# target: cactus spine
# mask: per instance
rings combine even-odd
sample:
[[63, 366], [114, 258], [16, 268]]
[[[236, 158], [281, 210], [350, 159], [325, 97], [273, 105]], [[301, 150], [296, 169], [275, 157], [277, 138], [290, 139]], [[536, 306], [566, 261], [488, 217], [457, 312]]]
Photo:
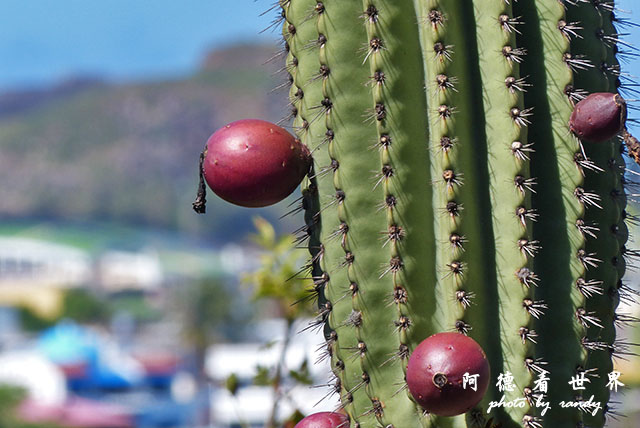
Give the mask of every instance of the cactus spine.
[[[297, 136], [314, 152], [314, 169], [303, 185], [304, 226], [299, 240], [308, 242], [312, 258], [310, 265], [320, 309], [319, 322], [326, 322], [327, 350], [344, 410], [350, 415], [352, 426], [369, 427], [603, 427], [608, 409], [593, 414], [559, 407], [558, 402], [585, 399], [608, 402], [607, 374], [612, 371], [612, 353], [626, 350], [615, 338], [616, 306], [621, 292], [627, 231], [624, 219], [623, 161], [618, 140], [597, 144], [579, 142], [567, 129], [573, 105], [589, 92], [614, 91], [620, 83], [612, 2], [595, 0], [515, 2], [503, 0], [281, 0], [293, 123]], [[493, 371], [492, 384], [481, 404], [465, 415], [446, 419], [423, 413], [406, 390], [405, 373], [409, 353], [428, 335], [442, 331], [457, 331], [477, 339], [487, 353]], [[494, 383], [498, 372], [513, 374], [514, 391], [499, 391]], [[521, 399], [523, 406], [488, 409], [489, 401], [498, 401], [504, 392], [506, 401]], [[567, 381], [583, 374], [588, 381], [585, 391], [575, 391]], [[534, 381], [542, 375], [550, 377], [548, 393], [540, 392]], [[552, 404], [547, 412], [534, 403], [539, 398]]]

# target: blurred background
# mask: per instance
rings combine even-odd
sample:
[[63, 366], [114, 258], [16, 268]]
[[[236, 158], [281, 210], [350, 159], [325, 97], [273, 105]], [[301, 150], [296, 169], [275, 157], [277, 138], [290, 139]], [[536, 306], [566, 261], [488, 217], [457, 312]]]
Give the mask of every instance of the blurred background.
[[[1, 0], [0, 13], [0, 428], [73, 427], [97, 428], [208, 427], [275, 427], [313, 411], [336, 409], [337, 402], [330, 386], [320, 330], [306, 327], [314, 314], [309, 305], [289, 306], [307, 285], [303, 280], [285, 281], [305, 261], [305, 250], [293, 251], [291, 232], [303, 224], [300, 214], [282, 217], [296, 198], [259, 210], [236, 207], [210, 196], [207, 215], [197, 216], [190, 207], [197, 191], [198, 157], [209, 134], [229, 121], [252, 117], [277, 122], [287, 115], [287, 96], [281, 67], [278, 13], [270, 0], [108, 1]], [[610, 426], [635, 428], [640, 405], [638, 360], [618, 361], [625, 387], [615, 396], [621, 417]], [[633, 54], [623, 62], [623, 72], [640, 76], [640, 63]], [[616, 2], [621, 11], [632, 11], [640, 21], [640, 8], [630, 0]], [[628, 26], [625, 41], [640, 43], [640, 31]], [[626, 331], [632, 341], [640, 341], [638, 332]], [[633, 270], [628, 281], [635, 286]]]

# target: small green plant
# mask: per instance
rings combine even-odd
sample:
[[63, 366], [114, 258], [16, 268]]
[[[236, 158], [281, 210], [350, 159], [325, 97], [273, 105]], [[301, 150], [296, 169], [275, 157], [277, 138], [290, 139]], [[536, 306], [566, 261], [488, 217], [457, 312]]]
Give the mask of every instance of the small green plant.
[[280, 357], [274, 371], [266, 367], [259, 367], [257, 378], [253, 381], [263, 385], [272, 385], [274, 392], [274, 396], [272, 410], [265, 426], [271, 428], [278, 426], [276, 421], [278, 407], [286, 392], [283, 384], [286, 378], [290, 378], [295, 384], [311, 384], [306, 359], [298, 369], [286, 369], [285, 360], [292, 339], [296, 332], [294, 328], [294, 321], [304, 316], [310, 316], [313, 312], [308, 297], [309, 279], [300, 277], [301, 268], [304, 260], [299, 251], [295, 251], [294, 240], [292, 235], [277, 236], [276, 232], [272, 225], [263, 218], [258, 217], [253, 220], [257, 232], [250, 237], [261, 251], [259, 267], [256, 271], [246, 274], [243, 278], [244, 282], [254, 287], [254, 298], [261, 300], [267, 299], [275, 304], [280, 316], [286, 321]]

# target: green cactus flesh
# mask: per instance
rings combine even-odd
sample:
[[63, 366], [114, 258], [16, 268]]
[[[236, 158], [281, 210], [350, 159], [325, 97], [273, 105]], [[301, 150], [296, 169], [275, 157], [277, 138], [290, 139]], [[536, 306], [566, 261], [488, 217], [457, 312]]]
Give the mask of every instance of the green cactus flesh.
[[[356, 427], [604, 427], [608, 407], [593, 414], [558, 404], [592, 398], [604, 405], [610, 400], [607, 374], [613, 370], [612, 353], [626, 350], [615, 338], [616, 307], [619, 297], [627, 235], [623, 181], [624, 164], [618, 139], [596, 144], [581, 142], [569, 132], [568, 123], [574, 104], [589, 92], [617, 91], [620, 69], [615, 57], [616, 32], [611, 2], [542, 0], [514, 2], [495, 0], [279, 0], [283, 13], [293, 126], [299, 139], [313, 151], [314, 168], [303, 184], [305, 223], [299, 239], [308, 243], [312, 257], [310, 267], [327, 339], [327, 351], [343, 407]], [[408, 355], [424, 338], [441, 331], [456, 331], [471, 336], [485, 349], [493, 371], [489, 390], [478, 406], [463, 416], [444, 418], [422, 412], [407, 390], [405, 377]], [[500, 391], [495, 382], [498, 372], [513, 374], [514, 391]], [[488, 408], [504, 394], [505, 401], [522, 401], [522, 406]], [[549, 378], [548, 392], [540, 391], [535, 382], [543, 374]], [[586, 390], [573, 389], [570, 379], [586, 377]], [[548, 409], [536, 404], [537, 399], [551, 403]]]

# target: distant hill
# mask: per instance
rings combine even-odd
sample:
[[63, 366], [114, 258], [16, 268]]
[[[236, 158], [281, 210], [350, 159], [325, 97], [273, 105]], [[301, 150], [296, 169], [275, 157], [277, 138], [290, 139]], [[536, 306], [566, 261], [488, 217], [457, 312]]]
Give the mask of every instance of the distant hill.
[[[242, 118], [255, 117], [276, 122], [286, 115], [287, 90], [272, 91], [285, 77], [273, 75], [283, 62], [281, 58], [266, 64], [278, 49], [273, 46], [240, 45], [212, 52], [204, 60], [201, 70], [185, 80], [145, 82], [130, 84], [112, 84], [100, 79], [79, 79], [45, 90], [0, 95], [0, 218], [39, 218], [69, 220], [97, 220], [178, 229], [195, 233], [208, 233], [225, 225], [218, 238], [226, 239], [229, 234], [243, 233], [251, 227], [249, 219], [256, 211], [235, 208], [210, 195], [208, 215], [197, 217], [190, 209], [196, 191], [198, 156], [208, 136], [225, 123]], [[281, 206], [261, 212], [273, 218], [286, 207]]]
[[63, 99], [89, 88], [96, 88], [105, 84], [104, 80], [98, 77], [82, 76], [77, 76], [70, 79], [67, 79], [51, 87], [28, 90], [8, 91], [10, 92], [0, 93], [0, 118], [21, 114], [47, 103]]

